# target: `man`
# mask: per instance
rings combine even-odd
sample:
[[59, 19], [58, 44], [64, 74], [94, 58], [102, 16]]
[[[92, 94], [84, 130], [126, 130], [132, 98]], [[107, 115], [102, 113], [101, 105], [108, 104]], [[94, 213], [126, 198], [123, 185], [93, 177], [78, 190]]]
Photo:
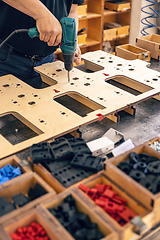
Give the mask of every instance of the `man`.
[[[0, 44], [12, 31], [19, 29], [28, 29], [36, 26], [38, 30], [39, 34], [39, 39], [38, 37], [31, 39], [27, 33], [20, 33], [14, 34], [12, 38], [7, 41], [0, 50], [0, 76], [11, 74], [26, 82], [29, 82], [36, 79], [38, 81], [40, 80], [40, 76], [32, 69], [36, 66], [38, 66], [48, 62], [53, 62], [55, 59], [54, 52], [61, 41], [62, 35], [62, 30], [60, 22], [59, 22], [62, 17], [71, 17], [76, 19], [77, 29], [78, 27], [77, 4], [80, 4], [84, 2], [84, 0], [25, 0], [0, 0]], [[75, 56], [75, 63], [78, 64], [81, 62], [81, 52], [78, 45]]]

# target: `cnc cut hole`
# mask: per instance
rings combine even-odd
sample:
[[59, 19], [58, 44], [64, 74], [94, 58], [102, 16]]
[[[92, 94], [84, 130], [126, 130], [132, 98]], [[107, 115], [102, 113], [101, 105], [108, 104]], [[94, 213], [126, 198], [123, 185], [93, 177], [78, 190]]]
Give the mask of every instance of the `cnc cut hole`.
[[73, 80], [78, 80], [79, 78], [78, 77], [74, 77]]
[[156, 78], [151, 79], [154, 81], [158, 81], [158, 79]]
[[37, 97], [39, 96], [36, 94], [32, 96]]
[[8, 84], [4, 84], [3, 87], [5, 88], [11, 86]]
[[[152, 87], [148, 86], [137, 81], [132, 79], [125, 76], [120, 75], [109, 79], [105, 79], [105, 82], [117, 87], [120, 89], [121, 89], [136, 96], [153, 89]], [[120, 91], [115, 91], [118, 92]]]
[[15, 145], [22, 142], [32, 138], [39, 135], [43, 133], [43, 132], [27, 120], [17, 113], [9, 113], [9, 114], [1, 116], [0, 117], [0, 134], [13, 145]]
[[55, 71], [59, 72], [63, 70], [62, 69], [58, 69]]
[[100, 59], [105, 59], [105, 57], [100, 57]]
[[107, 62], [112, 63], [114, 62], [111, 60]]
[[19, 102], [15, 101], [13, 103], [15, 104]]
[[30, 105], [34, 105], [36, 103], [33, 101], [27, 103]]
[[117, 66], [122, 66], [122, 64], [117, 64]]
[[83, 85], [88, 86], [90, 85], [90, 83], [86, 83]]
[[20, 84], [16, 84], [16, 86], [20, 86]]
[[26, 96], [23, 94], [18, 95], [19, 98], [22, 98]]
[[130, 68], [129, 71], [134, 71], [135, 69], [134, 68]]
[[54, 97], [53, 100], [64, 106], [75, 113], [83, 117], [88, 116], [86, 115], [96, 110], [100, 109], [104, 109], [105, 108], [101, 105], [78, 93], [74, 92], [70, 92], [70, 93], [65, 94], [59, 97]]

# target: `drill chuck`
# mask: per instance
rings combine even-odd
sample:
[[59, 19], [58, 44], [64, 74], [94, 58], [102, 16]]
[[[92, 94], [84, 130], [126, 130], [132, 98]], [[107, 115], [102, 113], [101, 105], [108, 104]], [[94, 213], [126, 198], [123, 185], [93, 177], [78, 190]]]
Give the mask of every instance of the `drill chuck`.
[[71, 71], [73, 67], [74, 57], [75, 59], [75, 53], [67, 54], [63, 53], [63, 56], [65, 68], [67, 71]]

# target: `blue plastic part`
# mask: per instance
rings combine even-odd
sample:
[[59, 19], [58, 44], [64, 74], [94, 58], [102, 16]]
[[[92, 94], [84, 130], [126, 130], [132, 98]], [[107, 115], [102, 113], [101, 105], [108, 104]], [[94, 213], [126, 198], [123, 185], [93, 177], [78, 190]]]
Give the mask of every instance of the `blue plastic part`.
[[21, 172], [19, 167], [17, 167], [13, 166], [13, 167], [9, 164], [4, 167], [0, 169], [0, 185], [22, 174], [21, 173]]
[[40, 36], [39, 35], [38, 29], [35, 27], [31, 28], [30, 28], [28, 32], [29, 37], [32, 38]]

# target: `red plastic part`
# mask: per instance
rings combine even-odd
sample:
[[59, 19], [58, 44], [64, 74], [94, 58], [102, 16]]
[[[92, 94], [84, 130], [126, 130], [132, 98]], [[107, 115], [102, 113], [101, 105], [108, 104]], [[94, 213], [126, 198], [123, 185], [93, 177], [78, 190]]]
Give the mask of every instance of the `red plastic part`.
[[111, 199], [115, 197], [115, 196], [118, 194], [110, 189], [106, 189], [103, 193], [103, 196], [107, 197]]
[[99, 117], [99, 121], [103, 120], [103, 115], [99, 113], [100, 114], [97, 114], [95, 115]]

